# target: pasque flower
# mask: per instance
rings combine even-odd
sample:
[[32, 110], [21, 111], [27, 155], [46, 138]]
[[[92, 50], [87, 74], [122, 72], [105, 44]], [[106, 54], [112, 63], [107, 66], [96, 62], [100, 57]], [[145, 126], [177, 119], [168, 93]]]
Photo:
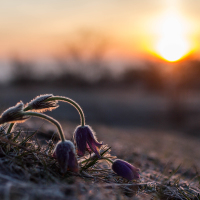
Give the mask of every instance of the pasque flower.
[[43, 94], [45, 95], [40, 95], [38, 96], [28, 103], [27, 104], [25, 109], [24, 109], [25, 111], [29, 110], [39, 112], [52, 111], [52, 110], [57, 108], [59, 107], [58, 102], [57, 100], [46, 101], [48, 100], [53, 97], [54, 97], [53, 94]]
[[24, 107], [24, 105], [22, 101], [18, 102], [15, 106], [9, 108], [3, 112], [0, 118], [0, 124], [6, 123], [10, 123], [14, 122], [21, 123], [25, 121], [29, 118], [31, 117], [24, 115], [23, 109]]
[[99, 152], [100, 146], [101, 148], [102, 143], [99, 143], [96, 138], [94, 132], [90, 126], [84, 125], [86, 126], [78, 126], [75, 131], [74, 134], [74, 139], [76, 143], [77, 148], [77, 152], [78, 156], [84, 156], [86, 150], [90, 152], [92, 151], [93, 152], [100, 158], [101, 157]]
[[66, 173], [68, 169], [69, 170], [74, 172], [78, 172], [78, 164], [76, 156], [75, 148], [74, 144], [70, 141], [68, 140], [63, 141], [59, 142], [58, 143], [55, 148], [54, 151], [53, 155], [57, 160], [61, 169], [61, 173]]
[[134, 167], [134, 166], [127, 162], [123, 160], [118, 159], [113, 162], [112, 167], [113, 171], [124, 178], [126, 178], [128, 180], [138, 179], [140, 178], [139, 173], [139, 169]]
[[[59, 108], [58, 101], [56, 100], [51, 100], [49, 99], [53, 97], [53, 94], [44, 94], [46, 95], [42, 95], [38, 96], [28, 103], [27, 103], [25, 107], [23, 106], [21, 109], [21, 111], [29, 111], [42, 112], [40, 113], [47, 111], [52, 111], [52, 110], [57, 108], [58, 106]], [[13, 123], [11, 123], [8, 129], [7, 133], [10, 133], [12, 131], [14, 124], [17, 121], [13, 121]]]

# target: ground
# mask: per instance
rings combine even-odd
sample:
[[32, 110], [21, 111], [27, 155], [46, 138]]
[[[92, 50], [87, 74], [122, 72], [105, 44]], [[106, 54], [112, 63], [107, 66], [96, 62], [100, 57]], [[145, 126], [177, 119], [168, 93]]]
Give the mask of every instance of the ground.
[[[136, 181], [128, 181], [118, 176], [110, 169], [110, 165], [105, 162], [98, 163], [79, 174], [75, 174], [70, 172], [64, 175], [60, 173], [58, 164], [52, 156], [52, 148], [49, 142], [54, 134], [54, 145], [60, 138], [54, 133], [58, 131], [50, 124], [41, 120], [31, 119], [24, 124], [19, 124], [15, 129], [12, 135], [1, 135], [0, 170], [0, 199], [21, 199], [27, 199], [32, 200], [47, 199], [51, 200], [56, 199], [126, 199], [199, 199], [200, 187], [199, 183], [200, 157], [200, 137], [196, 134], [189, 134], [188, 130], [193, 133], [189, 128], [192, 120], [196, 126], [197, 118], [191, 120], [197, 114], [192, 111], [199, 108], [199, 104], [195, 95], [190, 99], [184, 99], [185, 105], [189, 100], [193, 103], [188, 103], [183, 113], [188, 115], [183, 119], [188, 119], [187, 123], [181, 121], [181, 128], [172, 128], [168, 126], [171, 122], [166, 120], [168, 112], [167, 108], [168, 102], [165, 97], [136, 94], [130, 94], [130, 90], [119, 93], [125, 98], [120, 99], [117, 91], [109, 92], [107, 89], [98, 91], [94, 90], [64, 90], [57, 91], [53, 88], [51, 93], [65, 95], [78, 101], [85, 111], [86, 119], [87, 123], [92, 126], [97, 136], [98, 140], [111, 147], [111, 156], [116, 156], [127, 161], [140, 169], [140, 180]], [[46, 93], [50, 93], [50, 88], [47, 90], [40, 88], [33, 92], [17, 88], [8, 90], [3, 89], [5, 95], [1, 98], [2, 110], [10, 106], [12, 106], [20, 100], [27, 102], [37, 95]], [[51, 115], [59, 120], [64, 130], [67, 139], [72, 139], [74, 130], [79, 123], [78, 115], [74, 110], [66, 109], [62, 103], [59, 112]]]

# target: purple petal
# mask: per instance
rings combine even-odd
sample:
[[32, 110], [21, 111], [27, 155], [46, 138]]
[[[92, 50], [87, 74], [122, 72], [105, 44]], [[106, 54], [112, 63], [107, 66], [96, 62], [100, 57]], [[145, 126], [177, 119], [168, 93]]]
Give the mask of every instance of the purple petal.
[[74, 138], [77, 146], [77, 155], [80, 156], [84, 156], [86, 149], [86, 144], [87, 132], [85, 128], [85, 127], [80, 126], [78, 127], [77, 127], [74, 134]]
[[102, 144], [96, 141], [94, 134], [91, 128], [88, 126], [87, 129], [87, 143], [92, 151], [100, 158], [101, 157], [99, 152], [99, 148], [100, 148]]
[[75, 153], [75, 148], [74, 144], [70, 141], [68, 140], [63, 141], [65, 142], [59, 142], [56, 147], [55, 150], [55, 155], [61, 169], [61, 173], [66, 173], [67, 170], [69, 169], [69, 170], [74, 172], [78, 172], [78, 164], [77, 159]]
[[[128, 167], [131, 169], [134, 176], [134, 179], [139, 179], [140, 178], [139, 173], [140, 169], [137, 168], [130, 164], [131, 163], [126, 162]], [[124, 160], [124, 162], [125, 162], [125, 161]]]
[[72, 151], [69, 152], [69, 157], [68, 168], [70, 171], [77, 172], [79, 171], [77, 159], [75, 153]]
[[68, 167], [69, 153], [70, 149], [69, 145], [64, 142], [59, 142], [56, 147], [55, 151], [55, 155], [61, 169], [61, 173], [65, 173], [66, 172]]
[[95, 134], [91, 127], [89, 125], [88, 128], [88, 135], [92, 138], [93, 138], [95, 146], [97, 146], [99, 149], [103, 144], [104, 143], [99, 143], [96, 138], [95, 135]]
[[118, 174], [118, 175], [123, 177], [127, 179], [128, 180], [139, 179], [139, 172], [138, 174], [139, 169], [136, 168], [129, 163], [125, 161], [118, 159], [114, 161], [112, 167], [113, 171]]
[[89, 145], [86, 143], [86, 148], [89, 153], [93, 152], [92, 151]]

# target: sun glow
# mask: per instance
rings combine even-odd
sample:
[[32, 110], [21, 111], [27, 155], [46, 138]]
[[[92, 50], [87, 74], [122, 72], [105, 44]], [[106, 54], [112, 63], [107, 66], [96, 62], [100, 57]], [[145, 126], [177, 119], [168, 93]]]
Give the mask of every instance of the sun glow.
[[179, 60], [188, 54], [190, 50], [190, 46], [187, 40], [186, 35], [186, 26], [178, 15], [173, 13], [169, 13], [171, 14], [166, 15], [164, 19], [162, 21], [160, 27], [161, 27], [160, 36], [161, 34], [160, 39], [158, 42], [156, 50], [161, 57], [170, 62], [174, 62]]

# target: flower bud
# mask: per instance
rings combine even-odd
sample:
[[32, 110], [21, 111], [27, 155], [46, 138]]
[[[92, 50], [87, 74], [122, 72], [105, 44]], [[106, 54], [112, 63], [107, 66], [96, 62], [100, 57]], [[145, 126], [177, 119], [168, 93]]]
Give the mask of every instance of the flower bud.
[[21, 101], [19, 102], [14, 106], [7, 109], [7, 110], [3, 112], [0, 118], [0, 124], [7, 123], [13, 123], [17, 122], [18, 123], [22, 123], [29, 118], [31, 117], [24, 115], [23, 108], [24, 110], [24, 105], [22, 101]]
[[94, 132], [90, 126], [78, 126], [75, 131], [74, 134], [74, 139], [76, 143], [77, 148], [77, 152], [78, 156], [84, 156], [86, 150], [88, 150], [90, 153], [91, 151], [94, 152], [99, 158], [101, 157], [99, 151], [100, 148], [102, 144], [103, 143], [99, 143], [96, 138]]
[[61, 173], [66, 173], [68, 169], [69, 170], [74, 172], [78, 172], [78, 164], [75, 152], [75, 147], [74, 145], [71, 141], [67, 140], [63, 141], [65, 142], [58, 142], [58, 143], [55, 148], [53, 155], [53, 157], [57, 159], [58, 162], [61, 169]]
[[134, 167], [134, 166], [127, 162], [123, 160], [118, 159], [113, 162], [112, 167], [113, 171], [124, 178], [126, 178], [128, 180], [138, 179], [140, 178], [139, 173], [139, 169]]
[[28, 107], [28, 110], [39, 112], [52, 111], [52, 110], [57, 108], [59, 107], [58, 102], [57, 100], [45, 101], [51, 97], [53, 97], [53, 94], [44, 94], [46, 95], [42, 95], [38, 96], [28, 103], [27, 102], [26, 107]]

